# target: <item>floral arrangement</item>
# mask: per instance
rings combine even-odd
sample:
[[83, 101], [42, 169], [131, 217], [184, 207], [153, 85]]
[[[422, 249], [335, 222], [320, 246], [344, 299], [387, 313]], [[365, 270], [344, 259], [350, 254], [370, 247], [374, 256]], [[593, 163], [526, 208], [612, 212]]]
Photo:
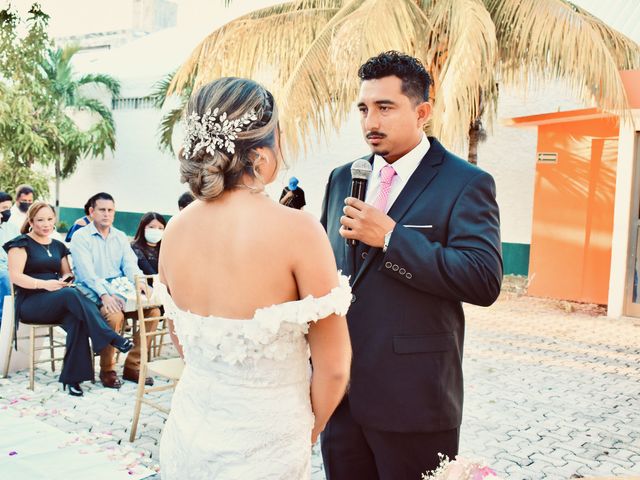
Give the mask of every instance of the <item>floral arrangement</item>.
[[439, 454], [440, 462], [438, 468], [425, 474], [422, 474], [422, 480], [482, 480], [486, 478], [490, 480], [501, 480], [497, 473], [482, 461], [475, 459], [469, 459], [458, 456], [452, 461], [445, 455]]

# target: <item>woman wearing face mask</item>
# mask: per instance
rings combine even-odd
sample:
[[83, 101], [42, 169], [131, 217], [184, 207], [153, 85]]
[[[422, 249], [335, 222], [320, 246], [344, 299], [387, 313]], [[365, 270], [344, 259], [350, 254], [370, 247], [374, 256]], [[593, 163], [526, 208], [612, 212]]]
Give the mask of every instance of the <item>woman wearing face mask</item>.
[[145, 275], [154, 275], [158, 273], [158, 261], [162, 236], [167, 222], [161, 214], [154, 212], [148, 212], [142, 217], [134, 238], [132, 243], [132, 247], [138, 258], [138, 265]]

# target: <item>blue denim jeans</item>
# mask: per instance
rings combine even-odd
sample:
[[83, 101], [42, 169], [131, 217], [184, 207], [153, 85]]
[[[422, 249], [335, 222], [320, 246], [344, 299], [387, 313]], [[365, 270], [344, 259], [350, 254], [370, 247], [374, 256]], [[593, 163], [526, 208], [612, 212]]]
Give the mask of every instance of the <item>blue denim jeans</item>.
[[4, 270], [0, 270], [0, 324], [2, 320], [2, 315], [4, 304], [4, 300], [5, 296], [11, 295], [11, 289], [10, 284], [9, 275], [8, 271]]

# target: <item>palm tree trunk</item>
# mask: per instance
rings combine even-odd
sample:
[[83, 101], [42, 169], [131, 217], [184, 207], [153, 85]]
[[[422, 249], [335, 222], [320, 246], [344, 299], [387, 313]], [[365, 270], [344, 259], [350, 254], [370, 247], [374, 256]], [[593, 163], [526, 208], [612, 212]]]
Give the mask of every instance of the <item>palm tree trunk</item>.
[[60, 216], [60, 193], [61, 171], [61, 161], [60, 157], [57, 157], [55, 163], [55, 209], [56, 217], [59, 222]]
[[469, 131], [468, 158], [468, 162], [477, 166], [478, 148], [480, 134], [481, 124], [479, 120], [476, 120], [470, 124]]
[[477, 114], [476, 118], [472, 120], [469, 126], [468, 137], [469, 135], [468, 154], [468, 162], [474, 165], [477, 165], [478, 155], [478, 145], [481, 139], [484, 140], [485, 131], [483, 132], [482, 116], [484, 112], [484, 105], [482, 91], [479, 92]]

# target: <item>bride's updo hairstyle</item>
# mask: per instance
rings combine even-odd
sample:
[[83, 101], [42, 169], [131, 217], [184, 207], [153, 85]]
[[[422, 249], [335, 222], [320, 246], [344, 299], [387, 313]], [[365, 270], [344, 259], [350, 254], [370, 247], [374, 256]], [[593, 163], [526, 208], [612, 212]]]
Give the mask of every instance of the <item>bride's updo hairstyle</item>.
[[184, 144], [179, 154], [181, 181], [188, 183], [191, 191], [197, 198], [206, 201], [219, 197], [223, 192], [236, 188], [241, 182], [244, 173], [264, 184], [262, 179], [256, 168], [258, 154], [255, 149], [262, 147], [275, 148], [278, 123], [278, 113], [272, 94], [259, 84], [249, 79], [230, 77], [224, 77], [202, 86], [191, 96], [186, 113], [186, 135]]

